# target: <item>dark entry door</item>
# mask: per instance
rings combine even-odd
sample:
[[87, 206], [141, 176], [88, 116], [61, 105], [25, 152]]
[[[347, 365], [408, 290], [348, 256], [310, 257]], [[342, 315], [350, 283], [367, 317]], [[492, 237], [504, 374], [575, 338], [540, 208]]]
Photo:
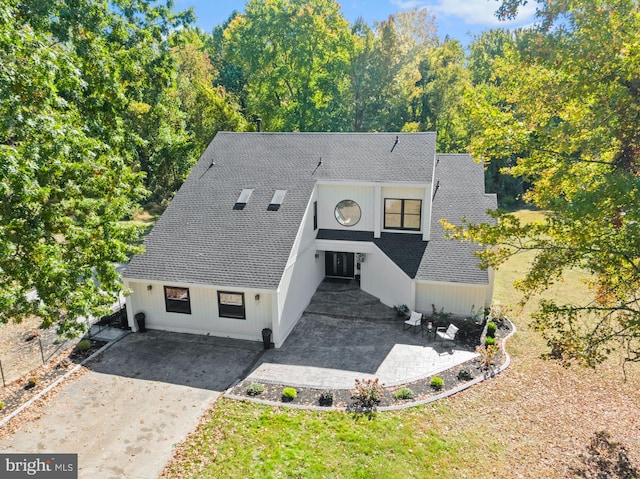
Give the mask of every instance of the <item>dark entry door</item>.
[[325, 275], [329, 277], [354, 278], [354, 253], [338, 252], [325, 252]]

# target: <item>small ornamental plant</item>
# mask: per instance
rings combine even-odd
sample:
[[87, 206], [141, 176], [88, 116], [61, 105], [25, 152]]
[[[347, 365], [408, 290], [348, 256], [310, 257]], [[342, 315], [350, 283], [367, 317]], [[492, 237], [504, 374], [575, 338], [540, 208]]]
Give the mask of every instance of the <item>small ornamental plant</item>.
[[357, 380], [355, 380], [355, 389], [351, 392], [352, 396], [358, 406], [365, 408], [372, 408], [380, 402], [383, 392], [383, 385], [381, 385], [378, 378]]
[[6, 404], [2, 401], [0, 401], [0, 411], [4, 409], [5, 405]]
[[458, 373], [457, 378], [460, 380], [464, 381], [468, 381], [474, 378], [473, 374], [472, 373], [469, 369], [461, 369]]
[[84, 351], [88, 350], [91, 346], [91, 341], [87, 339], [83, 339], [77, 343], [76, 348], [77, 351]]
[[289, 387], [287, 387], [283, 389], [282, 394], [282, 400], [286, 402], [289, 402], [294, 400], [297, 396], [297, 392], [295, 388]]
[[31, 388], [35, 387], [38, 383], [38, 378], [36, 377], [31, 377], [30, 379], [29, 377], [27, 384], [27, 388]]
[[444, 386], [444, 381], [441, 377], [436, 376], [432, 378], [430, 383], [432, 388], [436, 390], [437, 391], [441, 390]]
[[263, 384], [257, 383], [252, 383], [247, 389], [247, 394], [250, 396], [257, 396], [261, 394], [264, 390], [265, 388]]
[[413, 399], [415, 395], [413, 391], [409, 388], [404, 387], [398, 390], [394, 393], [394, 398], [397, 400], [406, 400]]
[[485, 346], [492, 346], [496, 345], [496, 339], [493, 337], [489, 337], [488, 335], [485, 339]]
[[334, 395], [333, 391], [323, 391], [320, 396], [319, 399], [319, 405], [322, 406], [328, 407], [333, 405], [334, 399]]
[[479, 361], [482, 368], [486, 370], [492, 369], [496, 363], [499, 357], [500, 353], [500, 349], [496, 344], [483, 347], [477, 347], [476, 351], [480, 356]]
[[496, 323], [490, 320], [487, 324], [487, 329], [486, 336], [488, 337], [495, 338], [497, 327]]

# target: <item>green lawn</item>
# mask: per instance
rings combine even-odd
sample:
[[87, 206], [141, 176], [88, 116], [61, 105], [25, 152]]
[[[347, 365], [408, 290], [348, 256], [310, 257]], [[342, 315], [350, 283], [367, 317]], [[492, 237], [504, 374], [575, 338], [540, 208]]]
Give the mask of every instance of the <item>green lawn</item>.
[[[265, 406], [222, 399], [206, 414], [197, 430], [177, 449], [174, 459], [162, 477], [181, 478], [408, 478], [555, 478], [576, 477], [570, 468], [581, 465], [580, 458], [596, 431], [606, 430], [639, 458], [638, 427], [634, 420], [640, 407], [637, 391], [640, 386], [640, 375], [634, 374], [629, 382], [622, 383], [619, 364], [612, 360], [597, 371], [569, 370], [538, 358], [545, 349], [544, 341], [529, 326], [529, 314], [535, 305], [529, 304], [513, 318], [520, 331], [508, 342], [513, 365], [498, 377], [438, 403], [396, 412], [377, 413], [372, 419], [341, 412], [318, 412]], [[510, 284], [526, 269], [530, 256], [515, 256], [496, 275], [495, 299], [504, 304], [515, 305], [520, 297]], [[548, 294], [577, 301], [586, 295], [585, 273], [573, 271]], [[542, 213], [528, 211], [521, 213], [529, 222], [541, 218]]]

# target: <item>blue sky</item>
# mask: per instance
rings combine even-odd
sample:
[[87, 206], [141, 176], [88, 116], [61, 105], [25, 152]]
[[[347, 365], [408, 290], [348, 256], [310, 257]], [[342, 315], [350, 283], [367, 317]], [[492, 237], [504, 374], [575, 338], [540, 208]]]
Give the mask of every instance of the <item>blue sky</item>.
[[[438, 28], [438, 35], [443, 38], [448, 35], [459, 40], [466, 45], [471, 39], [470, 34], [476, 34], [487, 29], [497, 27], [513, 27], [531, 24], [534, 20], [535, 2], [531, 1], [522, 10], [515, 22], [501, 22], [493, 15], [500, 3], [496, 0], [339, 0], [343, 14], [352, 23], [361, 15], [370, 25], [374, 22], [386, 19], [389, 15], [398, 11], [409, 10], [415, 7], [427, 8], [430, 13], [436, 16], [436, 21]], [[226, 20], [233, 10], [244, 11], [245, 0], [175, 0], [175, 10], [180, 10], [190, 7], [194, 7], [197, 18], [197, 25], [209, 32], [217, 25]]]

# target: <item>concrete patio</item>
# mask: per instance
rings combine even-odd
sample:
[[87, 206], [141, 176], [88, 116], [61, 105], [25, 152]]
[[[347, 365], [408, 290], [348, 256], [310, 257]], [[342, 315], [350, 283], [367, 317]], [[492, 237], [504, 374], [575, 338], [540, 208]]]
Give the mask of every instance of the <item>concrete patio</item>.
[[334, 283], [325, 281], [320, 286], [304, 314], [282, 347], [265, 351], [248, 378], [254, 382], [285, 384], [296, 387], [306, 387], [324, 389], [352, 389], [355, 379], [378, 377], [386, 386], [394, 386], [436, 374], [478, 356], [474, 351], [462, 344], [455, 345], [451, 342], [441, 343], [419, 333], [415, 334], [410, 330], [403, 331], [403, 320], [398, 318], [394, 310], [380, 303], [377, 299], [360, 290], [357, 283]]

